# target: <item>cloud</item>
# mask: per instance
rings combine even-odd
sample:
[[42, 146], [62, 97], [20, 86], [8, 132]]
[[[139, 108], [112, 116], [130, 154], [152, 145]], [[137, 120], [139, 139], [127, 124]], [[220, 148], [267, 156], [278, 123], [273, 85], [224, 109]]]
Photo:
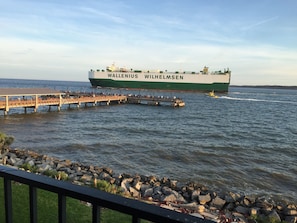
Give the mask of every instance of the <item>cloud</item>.
[[[234, 13], [224, 13], [224, 5], [203, 4], [199, 5], [193, 2], [189, 5], [168, 1], [158, 3], [146, 2], [139, 8], [141, 4], [137, 2], [131, 3], [116, 1], [88, 1], [84, 3], [75, 0], [73, 4], [66, 4], [60, 1], [41, 2], [12, 0], [8, 2], [1, 3], [0, 27], [1, 31], [0, 38], [0, 77], [4, 77], [22, 74], [28, 76], [34, 75], [42, 79], [66, 79], [87, 80], [86, 74], [88, 69], [104, 68], [114, 62], [121, 66], [132, 67], [136, 69], [199, 70], [205, 65], [215, 70], [229, 67], [234, 73], [232, 80], [238, 83], [249, 83], [247, 81], [272, 82], [271, 75], [275, 76], [279, 73], [285, 73], [290, 80], [286, 79], [288, 83], [297, 82], [293, 72], [296, 68], [296, 47], [286, 46], [289, 37], [294, 44], [293, 34], [297, 30], [288, 25], [281, 32], [270, 29], [270, 25], [281, 17], [283, 22], [283, 15], [277, 16], [268, 13], [258, 14], [254, 11], [253, 16], [243, 15], [234, 8]], [[247, 31], [262, 27], [263, 32], [258, 32], [254, 35], [241, 35]], [[266, 19], [255, 21], [259, 16]], [[241, 24], [249, 24], [242, 28]], [[281, 33], [283, 39], [279, 39]], [[268, 37], [274, 37], [275, 41]]]
[[279, 16], [275, 16], [273, 17], [259, 21], [255, 23], [251, 24], [247, 26], [242, 27], [241, 29], [244, 31], [245, 31], [256, 28], [257, 27], [270, 22], [274, 20], [276, 20], [280, 17]]

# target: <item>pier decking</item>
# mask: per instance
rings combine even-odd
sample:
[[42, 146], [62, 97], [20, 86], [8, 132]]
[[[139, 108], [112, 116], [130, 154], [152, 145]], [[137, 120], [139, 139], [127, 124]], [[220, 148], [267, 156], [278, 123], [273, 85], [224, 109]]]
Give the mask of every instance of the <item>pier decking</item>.
[[[0, 110], [4, 110], [4, 113], [6, 116], [11, 108], [24, 108], [26, 113], [26, 108], [33, 108], [35, 113], [37, 111], [38, 107], [43, 106], [56, 106], [59, 111], [63, 105], [75, 105], [78, 107], [82, 104], [86, 104], [90, 103], [93, 105], [100, 103], [105, 103], [108, 105], [112, 102], [123, 103], [127, 100], [127, 96], [115, 95], [78, 95], [80, 94], [73, 95], [50, 89], [44, 88], [0, 88]], [[6, 99], [1, 101], [1, 97]]]
[[128, 95], [127, 99], [127, 103], [136, 104], [142, 104], [146, 103], [148, 105], [162, 105], [162, 104], [171, 106], [176, 107], [181, 107], [185, 106], [185, 104], [181, 99], [174, 97], [153, 96], [132, 95]]
[[79, 108], [83, 104], [85, 105], [90, 104], [94, 106], [103, 103], [107, 105], [111, 103], [118, 103], [116, 104], [126, 103], [141, 104], [145, 103], [148, 105], [159, 105], [163, 104], [168, 105], [175, 107], [183, 107], [185, 104], [181, 99], [175, 98], [151, 96], [119, 95], [111, 95], [87, 93], [80, 93], [62, 92], [46, 88], [0, 88], [0, 110], [3, 110], [6, 116], [11, 108], [24, 108], [25, 112], [27, 111], [27, 108], [33, 108], [35, 113], [40, 106], [48, 106], [50, 111], [51, 106], [56, 106], [59, 112], [63, 105], [74, 105]]

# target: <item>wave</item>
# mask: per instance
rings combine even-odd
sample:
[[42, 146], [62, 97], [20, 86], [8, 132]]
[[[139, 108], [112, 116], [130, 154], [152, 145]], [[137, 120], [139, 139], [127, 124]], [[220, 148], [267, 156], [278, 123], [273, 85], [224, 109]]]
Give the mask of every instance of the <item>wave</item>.
[[291, 104], [297, 104], [297, 102], [293, 101], [288, 101], [272, 100], [261, 99], [249, 98], [240, 98], [234, 97], [224, 96], [220, 96], [219, 98], [231, 100], [246, 101], [264, 102], [275, 103]]

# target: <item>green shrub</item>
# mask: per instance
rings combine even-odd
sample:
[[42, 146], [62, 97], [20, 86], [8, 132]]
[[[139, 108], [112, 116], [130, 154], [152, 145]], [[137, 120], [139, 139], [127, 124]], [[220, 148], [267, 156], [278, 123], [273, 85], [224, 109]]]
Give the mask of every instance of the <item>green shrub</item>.
[[57, 171], [52, 169], [48, 169], [46, 170], [41, 174], [51, 177], [52, 178], [54, 178], [60, 180], [68, 180], [68, 174], [62, 171]]
[[118, 186], [110, 183], [104, 180], [96, 180], [95, 178], [93, 186], [98, 189], [109, 193], [121, 195], [123, 191], [122, 191], [121, 187]]
[[25, 163], [19, 166], [19, 168], [20, 168], [33, 173], [37, 173], [38, 171], [38, 167], [36, 166], [32, 166], [28, 163]]
[[248, 218], [254, 220], [258, 223], [285, 223], [285, 221], [279, 221], [277, 218], [273, 217], [261, 216], [257, 215], [253, 215]]
[[7, 149], [13, 142], [14, 141], [14, 137], [10, 136], [8, 136], [5, 134], [1, 132], [0, 133], [0, 148], [2, 153], [3, 151], [3, 150]]

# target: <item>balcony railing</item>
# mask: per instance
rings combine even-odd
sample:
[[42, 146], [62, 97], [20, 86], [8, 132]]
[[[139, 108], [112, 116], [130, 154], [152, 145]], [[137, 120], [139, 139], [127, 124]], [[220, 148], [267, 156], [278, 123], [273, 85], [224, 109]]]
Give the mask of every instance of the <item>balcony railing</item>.
[[37, 223], [37, 189], [41, 189], [52, 192], [58, 195], [58, 223], [66, 223], [66, 197], [70, 197], [82, 201], [89, 202], [92, 206], [92, 223], [100, 223], [100, 209], [104, 207], [110, 209], [131, 215], [133, 223], [139, 223], [141, 218], [147, 220], [154, 222], [167, 223], [180, 223], [184, 222], [189, 223], [213, 223], [213, 221], [203, 219], [193, 216], [187, 214], [181, 213], [143, 202], [108, 193], [94, 188], [76, 185], [66, 181], [60, 181], [44, 176], [26, 172], [5, 166], [0, 166], [0, 175], [4, 180], [5, 215], [6, 223], [13, 223], [12, 208], [13, 210], [12, 193], [12, 180], [29, 186], [30, 220], [31, 223]]

